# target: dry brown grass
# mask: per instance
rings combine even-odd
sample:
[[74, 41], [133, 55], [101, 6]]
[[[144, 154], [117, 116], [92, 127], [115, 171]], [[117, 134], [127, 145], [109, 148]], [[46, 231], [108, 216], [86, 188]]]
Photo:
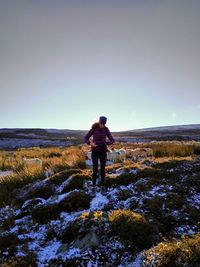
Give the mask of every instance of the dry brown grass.
[[[13, 152], [12, 156], [8, 156], [8, 152], [4, 151], [0, 151], [0, 159], [1, 157], [0, 166], [0, 170], [12, 170], [15, 172], [13, 174], [5, 177], [0, 177], [0, 207], [7, 203], [10, 193], [15, 189], [35, 181], [40, 180], [45, 178], [44, 173], [44, 167], [48, 166], [56, 173], [66, 169], [75, 168], [84, 168], [85, 158], [85, 154], [81, 146], [72, 146], [64, 149], [56, 148], [33, 149], [19, 150]], [[25, 166], [22, 159], [25, 155], [26, 158], [40, 158], [43, 163], [43, 167], [31, 166]]]
[[174, 266], [179, 267], [185, 266], [192, 267], [197, 267], [199, 266], [200, 252], [200, 235], [199, 233], [190, 238], [186, 237], [181, 241], [174, 240], [170, 242], [163, 242], [152, 248], [144, 253], [145, 255], [145, 262], [144, 266], [170, 267]]
[[[90, 150], [90, 146], [83, 144], [85, 145], [72, 146], [64, 148], [53, 148], [23, 149], [14, 151], [11, 155], [8, 151], [0, 151], [0, 170], [13, 170], [14, 174], [6, 177], [0, 178], [0, 206], [4, 203], [13, 189], [20, 187], [28, 183], [44, 178], [44, 170], [47, 165], [52, 169], [54, 173], [57, 173], [64, 170], [73, 168], [84, 169], [86, 168], [85, 162], [86, 156], [86, 152]], [[173, 142], [140, 143], [119, 143], [117, 142], [109, 147], [112, 149], [117, 148], [126, 148], [133, 149], [137, 147], [150, 147], [153, 149], [154, 157], [154, 162], [159, 163], [163, 163], [172, 160], [191, 160], [195, 156], [194, 149], [195, 145], [194, 142], [187, 142], [183, 143]], [[122, 167], [128, 170], [128, 169], [135, 168], [142, 169], [143, 161], [136, 163], [130, 161], [126, 161], [122, 163], [117, 163], [106, 167], [106, 171], [111, 171]], [[43, 163], [43, 167], [39, 168], [35, 166], [26, 167], [23, 162], [22, 157], [31, 158], [40, 158]]]
[[43, 167], [48, 166], [49, 166], [55, 171], [59, 171], [59, 168], [64, 169], [68, 167], [72, 167], [73, 166], [78, 162], [85, 160], [85, 153], [82, 148], [81, 146], [72, 146], [64, 149], [56, 148], [42, 148], [37, 150], [33, 149], [19, 150], [14, 151], [12, 156], [9, 156], [7, 152], [5, 151], [0, 151], [0, 159], [1, 157], [0, 166], [0, 170], [10, 170], [17, 171], [21, 168], [23, 169], [24, 165], [22, 159], [22, 157], [31, 158], [39, 158], [41, 159], [43, 163]]
[[152, 148], [154, 157], [156, 158], [163, 157], [185, 157], [192, 156], [198, 153], [197, 146], [199, 149], [199, 144], [196, 142], [186, 142], [166, 141], [162, 141], [164, 142], [160, 142], [140, 143], [132, 143], [126, 142], [128, 143], [117, 142], [111, 146], [109, 146], [113, 149], [125, 148], [126, 149], [132, 149], [146, 147]]

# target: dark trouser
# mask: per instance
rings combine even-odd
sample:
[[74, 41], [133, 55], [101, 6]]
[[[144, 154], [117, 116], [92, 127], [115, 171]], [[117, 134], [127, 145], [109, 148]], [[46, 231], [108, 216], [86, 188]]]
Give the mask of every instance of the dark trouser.
[[92, 180], [93, 178], [93, 186], [97, 185], [96, 184], [97, 175], [98, 169], [98, 160], [100, 160], [100, 169], [101, 181], [101, 185], [104, 186], [105, 182], [105, 173], [106, 157], [106, 151], [92, 151], [92, 155], [93, 169]]

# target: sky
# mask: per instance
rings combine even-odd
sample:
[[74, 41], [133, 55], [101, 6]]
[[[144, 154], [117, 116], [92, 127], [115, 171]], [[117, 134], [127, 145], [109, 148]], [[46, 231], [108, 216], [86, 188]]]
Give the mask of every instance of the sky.
[[42, 128], [75, 129], [87, 130], [100, 115], [108, 118], [107, 125], [111, 131], [121, 131], [151, 127], [200, 123], [200, 10], [200, 0], [192, 0], [80, 0], [0, 0], [0, 128]]

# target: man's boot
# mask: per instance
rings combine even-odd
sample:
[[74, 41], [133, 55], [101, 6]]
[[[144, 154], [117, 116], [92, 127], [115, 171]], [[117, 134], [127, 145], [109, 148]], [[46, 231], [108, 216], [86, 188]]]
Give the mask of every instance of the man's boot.
[[92, 196], [95, 196], [96, 192], [96, 187], [94, 185], [92, 188]]
[[106, 194], [106, 187], [105, 186], [101, 186], [101, 192], [102, 194]]

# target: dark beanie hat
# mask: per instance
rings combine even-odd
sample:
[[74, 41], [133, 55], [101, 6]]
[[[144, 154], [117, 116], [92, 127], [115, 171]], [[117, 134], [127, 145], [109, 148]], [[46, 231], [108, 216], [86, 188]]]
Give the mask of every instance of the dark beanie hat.
[[100, 116], [99, 119], [99, 123], [104, 124], [106, 124], [107, 120], [107, 118], [103, 116]]

